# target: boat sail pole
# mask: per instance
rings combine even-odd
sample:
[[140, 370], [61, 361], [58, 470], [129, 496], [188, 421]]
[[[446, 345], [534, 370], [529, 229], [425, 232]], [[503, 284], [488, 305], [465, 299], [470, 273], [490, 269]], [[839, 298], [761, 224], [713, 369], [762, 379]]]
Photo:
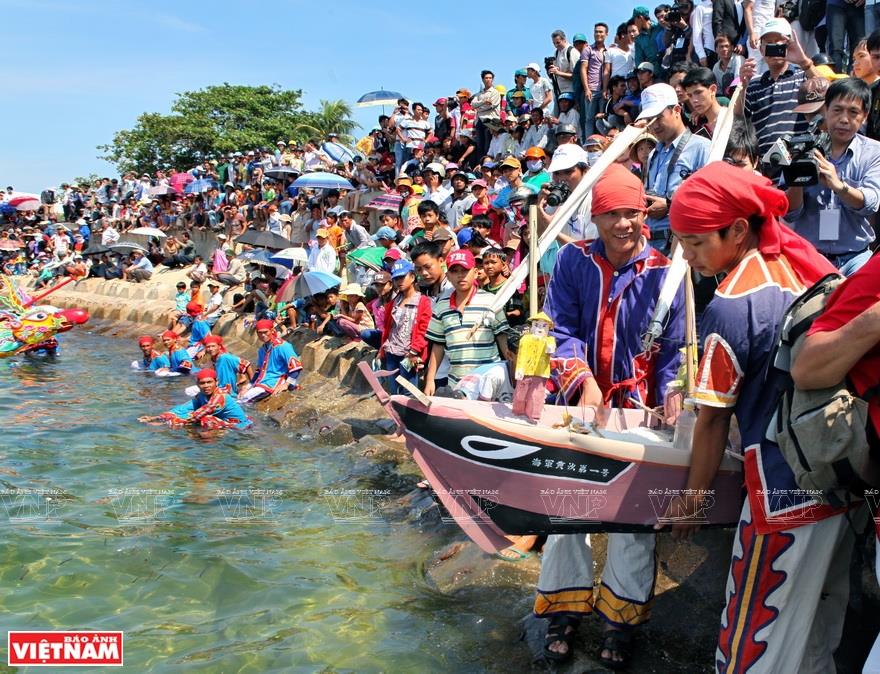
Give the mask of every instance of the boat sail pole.
[[531, 204], [528, 211], [529, 245], [528, 263], [529, 267], [529, 318], [536, 316], [539, 310], [538, 303], [538, 264], [539, 256], [537, 252], [538, 247], [537, 220], [537, 204]]
[[[678, 289], [684, 278], [689, 272], [689, 266], [683, 257], [681, 246], [675, 246], [673, 251], [670, 268], [660, 292], [654, 315], [643, 338], [643, 349], [648, 352], [662, 333], [665, 320]], [[742, 94], [742, 85], [739, 85], [732, 95], [728, 107], [722, 109], [712, 139], [707, 163], [723, 159], [729, 137], [735, 117], [734, 110], [737, 101]]]

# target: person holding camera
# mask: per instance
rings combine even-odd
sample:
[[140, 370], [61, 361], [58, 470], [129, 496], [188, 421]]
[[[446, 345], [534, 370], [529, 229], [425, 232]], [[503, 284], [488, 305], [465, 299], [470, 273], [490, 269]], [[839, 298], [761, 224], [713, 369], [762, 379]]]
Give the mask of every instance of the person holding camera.
[[557, 97], [561, 94], [573, 92], [573, 76], [580, 58], [580, 54], [576, 48], [568, 43], [565, 32], [561, 30], [555, 30], [551, 35], [552, 44], [556, 49], [552, 63], [548, 63], [547, 74], [555, 81]]
[[860, 79], [848, 78], [833, 82], [826, 92], [824, 110], [825, 126], [830, 137], [830, 152], [827, 157], [815, 148], [812, 153], [818, 168], [819, 182], [807, 187], [790, 187], [787, 191], [790, 209], [785, 218], [798, 233], [812, 243], [843, 275], [850, 276], [871, 258], [870, 246], [875, 238], [872, 219], [880, 207], [880, 143], [857, 133], [867, 115], [870, 103], [870, 88]]
[[692, 45], [692, 29], [690, 23], [690, 17], [694, 6], [688, 1], [680, 3], [676, 3], [668, 13], [666, 18], [669, 28], [666, 32], [667, 43], [662, 63], [663, 67], [667, 70], [677, 63], [689, 61]]
[[647, 222], [650, 228], [652, 245], [666, 255], [669, 250], [669, 206], [674, 194], [685, 178], [706, 164], [708, 159], [710, 142], [707, 138], [692, 134], [686, 127], [677, 93], [669, 84], [659, 83], [646, 88], [642, 93], [641, 102], [642, 111], [637, 118], [637, 122], [644, 120], [647, 130], [659, 141], [648, 161], [647, 197], [648, 201]]
[[[806, 55], [787, 21], [781, 18], [768, 20], [763, 26], [760, 36], [760, 51], [768, 70], [757, 78], [759, 62], [752, 57], [746, 60], [740, 70], [740, 79], [746, 87], [745, 95], [739, 98], [734, 109], [736, 116], [743, 115], [753, 123], [759, 142], [759, 153], [762, 157], [779, 138], [785, 135], [805, 131], [807, 125], [794, 110], [797, 104], [798, 91], [804, 79], [819, 76], [812, 61]], [[764, 173], [772, 178], [778, 170], [766, 165]], [[790, 62], [799, 67], [789, 67]]]
[[[542, 185], [537, 202], [538, 232], [542, 233], [550, 223], [557, 207], [564, 202], [585, 176], [589, 167], [589, 161], [586, 151], [575, 143], [561, 143], [552, 156], [551, 162], [547, 170], [552, 177], [552, 181]], [[585, 199], [556, 238], [562, 244], [579, 241], [595, 239], [598, 233], [591, 221], [589, 203]]]

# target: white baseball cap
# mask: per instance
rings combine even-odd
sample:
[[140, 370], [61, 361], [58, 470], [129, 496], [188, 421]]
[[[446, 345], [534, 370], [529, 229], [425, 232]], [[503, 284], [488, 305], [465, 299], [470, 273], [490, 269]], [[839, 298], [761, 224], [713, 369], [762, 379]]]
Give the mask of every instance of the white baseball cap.
[[678, 96], [674, 88], [668, 84], [662, 83], [658, 83], [650, 86], [643, 90], [641, 97], [641, 111], [636, 120], [649, 119], [655, 117], [661, 113], [668, 107], [679, 104]]
[[541, 68], [540, 67], [537, 63], [533, 62], [527, 65], [526, 69], [533, 69], [537, 72], [539, 73], [541, 72]]
[[588, 157], [584, 149], [577, 145], [571, 144], [565, 144], [558, 147], [553, 153], [550, 165], [547, 169], [549, 173], [570, 169], [580, 163], [589, 164]]
[[792, 37], [792, 29], [790, 24], [785, 18], [771, 18], [766, 22], [761, 30], [760, 37], [773, 33], [778, 33], [789, 39]]

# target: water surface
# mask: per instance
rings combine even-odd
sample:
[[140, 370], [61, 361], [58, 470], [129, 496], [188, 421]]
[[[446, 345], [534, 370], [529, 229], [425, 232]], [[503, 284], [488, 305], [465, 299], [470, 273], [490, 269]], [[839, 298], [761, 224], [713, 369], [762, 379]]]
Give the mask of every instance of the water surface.
[[515, 618], [492, 602], [440, 596], [425, 583], [421, 566], [442, 542], [407, 525], [390, 523], [370, 505], [387, 499], [377, 478], [355, 477], [351, 449], [319, 447], [258, 417], [254, 431], [217, 436], [143, 425], [135, 421], [141, 414], [157, 414], [184, 400], [182, 379], [159, 380], [127, 369], [138, 350], [134, 342], [77, 330], [62, 336], [63, 350], [57, 359], [24, 358], [0, 360], [0, 517], [4, 543], [0, 550], [0, 629], [125, 630], [125, 671], [145, 672], [438, 671], [506, 671], [529, 666], [524, 646], [515, 647]]

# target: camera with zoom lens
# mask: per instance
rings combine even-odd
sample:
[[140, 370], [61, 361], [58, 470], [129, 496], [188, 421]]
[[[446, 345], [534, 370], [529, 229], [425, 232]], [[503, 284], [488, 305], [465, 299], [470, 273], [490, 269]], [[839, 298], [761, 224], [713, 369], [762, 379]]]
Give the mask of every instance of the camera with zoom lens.
[[548, 57], [544, 57], [544, 64], [545, 70], [549, 72], [549, 68], [554, 65], [556, 61], [556, 57], [554, 56], [550, 56]]
[[781, 167], [786, 185], [803, 187], [816, 184], [818, 180], [818, 165], [812, 150], [819, 150], [823, 155], [828, 156], [830, 152], [831, 140], [829, 134], [821, 129], [824, 120], [822, 116], [816, 116], [810, 123], [806, 131], [802, 133], [784, 135], [775, 142], [762, 158], [762, 162], [774, 168]]
[[566, 201], [571, 194], [571, 188], [567, 185], [563, 183], [550, 183], [547, 188], [549, 193], [546, 198], [547, 206], [556, 207]]
[[688, 12], [688, 6], [676, 4], [667, 12], [666, 19], [670, 25], [677, 24], [682, 21], [683, 17]]

